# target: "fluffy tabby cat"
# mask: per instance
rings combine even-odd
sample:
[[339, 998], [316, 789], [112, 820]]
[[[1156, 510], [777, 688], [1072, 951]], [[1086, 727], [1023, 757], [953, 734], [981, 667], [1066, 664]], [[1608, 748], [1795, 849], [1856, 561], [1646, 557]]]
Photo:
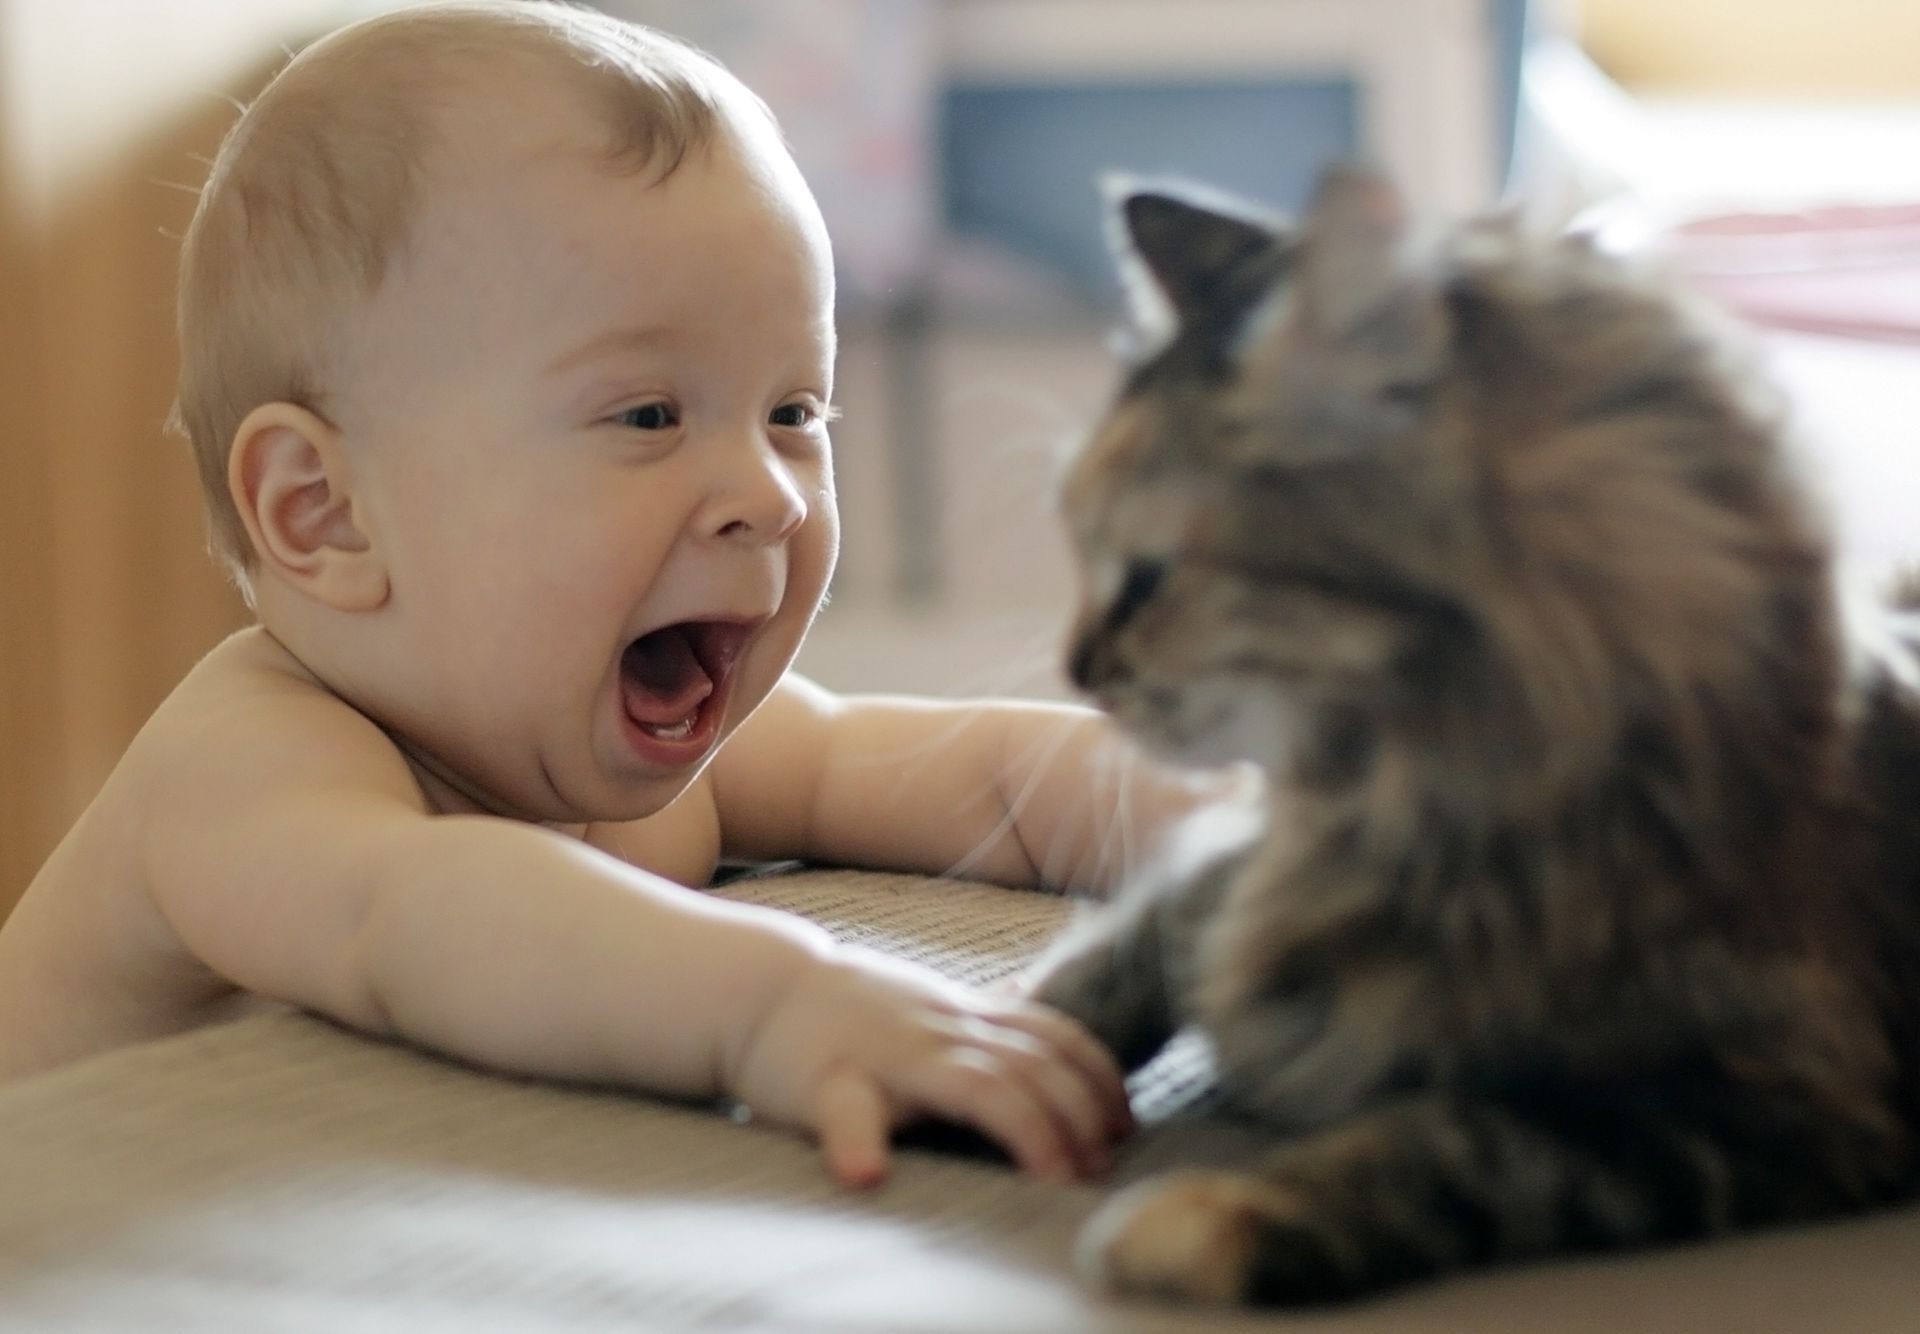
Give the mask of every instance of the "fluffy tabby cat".
[[1209, 1300], [1290, 1303], [1341, 1299], [1471, 1265], [1563, 1252], [1647, 1245], [1872, 1206], [1914, 1190], [1920, 1119], [1920, 673], [1910, 639], [1845, 636], [1822, 539], [1783, 464], [1777, 429], [1695, 312], [1577, 240], [1535, 241], [1494, 220], [1419, 244], [1386, 182], [1349, 168], [1329, 173], [1298, 232], [1172, 193], [1136, 193], [1120, 207], [1127, 257], [1167, 324], [1068, 477], [1064, 503], [1089, 589], [1071, 650], [1074, 678], [1148, 745], [1179, 760], [1255, 760], [1271, 775], [1272, 806], [1251, 836], [1140, 883], [1059, 949], [1037, 983], [1041, 997], [1081, 1018], [1134, 1068], [1190, 1022], [1212, 1037], [1229, 1105], [1273, 1129], [1272, 1148], [1235, 1171], [1168, 1173], [1123, 1191], [1088, 1225], [1085, 1262], [1111, 1287]]

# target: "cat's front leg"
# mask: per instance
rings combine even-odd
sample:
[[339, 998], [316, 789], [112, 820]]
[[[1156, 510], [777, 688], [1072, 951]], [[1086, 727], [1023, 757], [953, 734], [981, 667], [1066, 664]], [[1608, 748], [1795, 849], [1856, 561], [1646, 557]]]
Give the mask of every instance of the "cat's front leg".
[[1155, 916], [1143, 907], [1115, 904], [1100, 912], [1097, 919], [1070, 928], [1070, 935], [1038, 968], [1028, 985], [1034, 998], [1075, 1018], [1109, 1049], [1125, 1071], [1131, 1072], [1152, 1057], [1171, 1037], [1176, 1027], [1157, 945]]
[[1093, 1283], [1119, 1292], [1217, 1304], [1296, 1306], [1350, 1299], [1496, 1258], [1558, 1249], [1567, 1239], [1559, 1232], [1580, 1209], [1632, 1209], [1634, 1204], [1609, 1196], [1610, 1181], [1491, 1104], [1422, 1095], [1352, 1119], [1336, 1128], [1289, 1143], [1242, 1171], [1178, 1171], [1149, 1178], [1113, 1197], [1090, 1221], [1080, 1237], [1079, 1265]]
[[1194, 938], [1215, 907], [1240, 859], [1223, 858], [1180, 879], [1129, 886], [1117, 899], [1077, 921], [1036, 967], [1027, 987], [1034, 998], [1076, 1018], [1107, 1046], [1125, 1070], [1135, 1070], [1156, 1054], [1185, 1022]]
[[1299, 1305], [1355, 1298], [1469, 1266], [1575, 1251], [1615, 1250], [1707, 1236], [1736, 1227], [1815, 1217], [1889, 1198], [1903, 1172], [1904, 1144], [1871, 1107], [1779, 1097], [1752, 1085], [1696, 1080], [1663, 1097], [1659, 1086], [1569, 1085], [1550, 1101], [1535, 1087], [1524, 1109], [1494, 1099], [1443, 1093], [1415, 1094], [1352, 1117], [1325, 1131], [1285, 1143], [1241, 1172], [1178, 1172], [1152, 1177], [1114, 1197], [1090, 1222], [1081, 1238], [1082, 1266], [1098, 1282], [1115, 1290], [1219, 1303]]
[[[1296, 1306], [1350, 1299], [1492, 1258], [1521, 1240], [1507, 1231], [1566, 1187], [1572, 1164], [1536, 1143], [1495, 1106], [1418, 1096], [1284, 1146], [1242, 1171], [1178, 1171], [1149, 1178], [1113, 1197], [1090, 1221], [1080, 1237], [1079, 1264], [1091, 1281], [1115, 1291], [1208, 1303]], [[1520, 1169], [1520, 1179], [1507, 1180], [1504, 1169]]]

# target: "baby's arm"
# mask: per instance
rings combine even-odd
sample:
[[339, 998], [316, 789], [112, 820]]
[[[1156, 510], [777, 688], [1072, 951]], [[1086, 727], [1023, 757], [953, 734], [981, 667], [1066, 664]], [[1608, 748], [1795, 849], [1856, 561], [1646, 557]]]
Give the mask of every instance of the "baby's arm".
[[746, 858], [800, 857], [976, 878], [1004, 884], [1106, 894], [1125, 880], [1181, 819], [1206, 805], [1248, 795], [1257, 782], [1246, 769], [1207, 774], [1181, 772], [1150, 762], [1101, 713], [1080, 706], [1003, 700], [943, 701], [884, 696], [837, 696], [791, 673], [713, 763], [713, 789], [728, 854]]
[[157, 750], [173, 759], [150, 772], [146, 856], [154, 901], [187, 950], [238, 986], [506, 1071], [617, 1083], [689, 1097], [734, 1096], [763, 1117], [815, 1130], [836, 1176], [860, 1184], [883, 1176], [888, 1130], [921, 1113], [975, 1124], [1031, 1170], [1056, 1177], [1099, 1166], [1107, 1141], [1125, 1125], [1124, 1092], [1110, 1062], [1078, 1026], [1036, 1005], [979, 998], [930, 974], [836, 946], [820, 929], [780, 913], [716, 901], [648, 874], [547, 829], [483, 816], [430, 816], [403, 761], [368, 721], [324, 696], [272, 696], [220, 710]]

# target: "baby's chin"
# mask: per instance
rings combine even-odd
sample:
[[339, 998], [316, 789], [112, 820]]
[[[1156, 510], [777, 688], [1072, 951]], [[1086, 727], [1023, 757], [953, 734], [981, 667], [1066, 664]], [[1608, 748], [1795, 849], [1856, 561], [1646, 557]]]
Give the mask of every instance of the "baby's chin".
[[595, 772], [586, 783], [569, 782], [537, 758], [524, 774], [483, 774], [449, 762], [403, 740], [398, 747], [412, 772], [431, 815], [479, 815], [562, 829], [600, 823], [621, 823], [645, 818], [669, 805], [690, 785], [696, 774], [657, 776], [645, 784], [615, 781]]
[[636, 790], [640, 785], [626, 785], [626, 791], [611, 794], [603, 801], [597, 801], [576, 810], [565, 820], [556, 823], [605, 824], [637, 822], [656, 816], [681, 798], [705, 770], [706, 761], [689, 772], [651, 779], [644, 786], [644, 791]]
[[573, 822], [609, 823], [642, 820], [660, 813], [680, 799], [698, 783], [742, 721], [731, 708], [702, 754], [673, 764], [652, 764], [634, 753], [625, 737], [615, 736], [606, 741], [591, 775], [575, 785], [558, 774], [549, 791], [571, 813], [567, 818]]

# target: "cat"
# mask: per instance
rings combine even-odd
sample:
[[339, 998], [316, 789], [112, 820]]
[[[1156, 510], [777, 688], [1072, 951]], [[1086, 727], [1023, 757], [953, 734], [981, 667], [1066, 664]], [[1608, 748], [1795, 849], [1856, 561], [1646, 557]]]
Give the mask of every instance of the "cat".
[[1777, 419], [1707, 313], [1579, 238], [1532, 239], [1513, 221], [1482, 218], [1430, 239], [1381, 175], [1345, 166], [1327, 172], [1297, 228], [1177, 187], [1133, 192], [1114, 211], [1146, 351], [1065, 477], [1061, 505], [1084, 579], [1068, 674], [1153, 753], [1193, 765], [1253, 760], [1268, 773], [1269, 808], [1244, 829], [1136, 881], [1060, 943], [1031, 983], [1037, 997], [1080, 1019], [1133, 1069], [1189, 1024], [1212, 1039], [1224, 1102], [1273, 1141], [1238, 1169], [1164, 1172], [1121, 1191], [1086, 1225], [1081, 1263], [1111, 1289], [1211, 1302], [1289, 1305], [1347, 1300], [1478, 1264], [1644, 1246], [1874, 1206], [1915, 1193], [1920, 1157], [1920, 634], [1891, 611], [1875, 643], [1844, 628], [1826, 542], [1785, 462]]

